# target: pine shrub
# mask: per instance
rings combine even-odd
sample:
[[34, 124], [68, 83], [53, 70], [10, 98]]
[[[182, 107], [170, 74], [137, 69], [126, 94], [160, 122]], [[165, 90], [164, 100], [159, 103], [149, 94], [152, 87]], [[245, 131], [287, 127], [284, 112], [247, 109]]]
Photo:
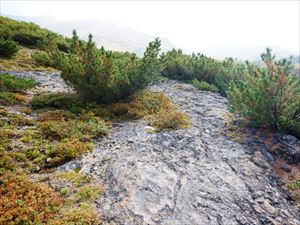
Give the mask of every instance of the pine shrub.
[[9, 58], [10, 58], [15, 55], [18, 51], [19, 49], [16, 43], [17, 42], [15, 42], [11, 40], [5, 40], [5, 39], [1, 37], [0, 40], [0, 57]]
[[218, 88], [212, 84], [210, 84], [204, 81], [199, 81], [196, 79], [195, 78], [192, 82], [194, 86], [200, 90], [215, 92], [218, 92]]
[[262, 68], [257, 68], [259, 67], [248, 69], [249, 73], [245, 75], [245, 80], [231, 84], [228, 94], [229, 100], [229, 106], [230, 110], [239, 114], [248, 120], [253, 124], [257, 126], [271, 126], [277, 129], [282, 129], [299, 137], [300, 107], [300, 81], [299, 77], [290, 74], [291, 64], [286, 60], [275, 61], [275, 56], [271, 55], [271, 50], [267, 48], [267, 52], [261, 55], [262, 59], [266, 66]]
[[199, 53], [197, 54], [194, 53], [190, 55], [183, 54], [182, 50], [176, 50], [174, 49], [164, 54], [162, 54], [161, 58], [162, 70], [161, 75], [168, 78], [190, 82], [196, 79], [196, 80], [214, 85], [223, 96], [227, 96], [227, 91], [229, 86], [232, 81], [239, 80], [243, 79], [243, 75], [246, 71], [245, 65], [234, 62], [234, 60], [230, 58], [221, 61], [211, 58]]
[[31, 58], [40, 66], [46, 67], [53, 66], [52, 60], [51, 59], [47, 53], [46, 52], [38, 51], [39, 52], [35, 52], [31, 54]]
[[90, 34], [88, 43], [84, 43], [80, 41], [75, 31], [73, 34], [72, 50], [70, 54], [66, 55], [57, 51], [51, 54], [56, 63], [54, 63], [62, 72], [61, 77], [68, 83], [87, 101], [94, 101], [100, 103], [108, 103], [126, 100], [133, 96], [137, 92], [145, 88], [159, 73], [159, 61], [158, 56], [160, 48], [160, 41], [157, 39], [149, 44], [144, 54], [144, 58], [138, 58], [135, 54], [126, 52], [124, 53], [107, 51], [103, 48], [97, 49]]
[[70, 39], [58, 34], [43, 28], [33, 23], [21, 21], [19, 21], [2, 16], [0, 16], [0, 36], [7, 40], [7, 39], [12, 40], [20, 44], [20, 45], [37, 48], [42, 50], [46, 50], [50, 41], [54, 39], [57, 43], [58, 48], [60, 51], [67, 52], [69, 51]]
[[35, 109], [49, 108], [62, 109], [68, 109], [75, 105], [78, 99], [75, 95], [71, 94], [63, 93], [47, 93], [45, 94], [37, 95], [32, 98], [30, 103], [32, 108]]

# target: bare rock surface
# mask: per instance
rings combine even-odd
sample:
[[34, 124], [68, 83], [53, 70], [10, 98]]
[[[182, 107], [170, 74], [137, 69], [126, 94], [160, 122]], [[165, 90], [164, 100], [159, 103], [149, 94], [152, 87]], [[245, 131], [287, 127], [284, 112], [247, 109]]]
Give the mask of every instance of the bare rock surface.
[[145, 122], [141, 121], [126, 122], [117, 124], [113, 127], [109, 136], [100, 141], [94, 151], [75, 163], [82, 165], [81, 171], [90, 174], [102, 184], [106, 190], [102, 196], [97, 200], [97, 207], [104, 216], [104, 220], [113, 224], [165, 224], [172, 225], [195, 224], [222, 224], [226, 225], [235, 224], [300, 224], [299, 215], [286, 199], [286, 195], [277, 184], [277, 180], [272, 174], [272, 169], [269, 163], [260, 151], [248, 155], [244, 146], [232, 141], [221, 134], [220, 129], [224, 126], [227, 104], [226, 99], [215, 93], [198, 91], [190, 85], [173, 82], [169, 82], [152, 87], [153, 90], [162, 91], [171, 98], [176, 105], [190, 117], [192, 123], [191, 128], [180, 130], [156, 133], [149, 133], [149, 128]]
[[[198, 91], [191, 85], [171, 81], [150, 87], [156, 91], [162, 91], [171, 98], [174, 103], [189, 116], [192, 123], [188, 129], [156, 133], [148, 132], [152, 129], [143, 120], [124, 122], [114, 125], [108, 136], [96, 141], [95, 150], [79, 159], [68, 163], [58, 168], [63, 171], [81, 167], [81, 172], [91, 174], [105, 189], [104, 193], [97, 199], [97, 208], [103, 216], [104, 223], [115, 224], [127, 224], [204, 225], [212, 224], [221, 225], [241, 224], [246, 225], [261, 224], [292, 225], [300, 224], [299, 214], [287, 199], [287, 194], [281, 189], [277, 178], [273, 176], [271, 164], [272, 157], [265, 148], [258, 151], [252, 151], [251, 147], [237, 143], [222, 134], [221, 130], [226, 123], [227, 105], [226, 99], [215, 93]], [[10, 72], [17, 76], [34, 78], [40, 82], [39, 88], [46, 91], [61, 92], [70, 90], [57, 73], [21, 72]], [[299, 146], [297, 141], [293, 146]]]
[[59, 72], [50, 72], [30, 71], [0, 71], [0, 72], [9, 74], [19, 78], [25, 78], [32, 79], [36, 80], [39, 84], [37, 87], [31, 90], [31, 93], [36, 94], [34, 93], [51, 92], [70, 92], [71, 88], [61, 79], [60, 74]]

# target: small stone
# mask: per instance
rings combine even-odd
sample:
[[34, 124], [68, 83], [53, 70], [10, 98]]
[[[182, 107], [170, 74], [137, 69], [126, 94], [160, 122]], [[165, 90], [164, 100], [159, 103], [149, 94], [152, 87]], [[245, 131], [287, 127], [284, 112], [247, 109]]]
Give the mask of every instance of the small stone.
[[283, 163], [285, 164], [281, 167], [282, 170], [288, 173], [292, 172], [291, 171], [291, 170], [287, 163]]
[[52, 158], [47, 158], [47, 160], [46, 160], [48, 163], [51, 162]]
[[260, 204], [264, 203], [265, 199], [262, 197], [259, 198], [255, 201]]

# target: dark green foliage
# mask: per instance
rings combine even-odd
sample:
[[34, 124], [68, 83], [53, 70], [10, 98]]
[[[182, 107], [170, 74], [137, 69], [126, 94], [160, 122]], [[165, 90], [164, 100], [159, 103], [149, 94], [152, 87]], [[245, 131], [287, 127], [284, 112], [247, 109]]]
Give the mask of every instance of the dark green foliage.
[[286, 60], [275, 61], [275, 57], [271, 54], [271, 50], [267, 48], [267, 52], [261, 55], [266, 67], [261, 68], [249, 66], [248, 73], [244, 75], [245, 79], [242, 81], [231, 84], [228, 95], [229, 98], [230, 110], [239, 114], [246, 118], [253, 124], [259, 126], [271, 126], [278, 129], [282, 129], [299, 137], [300, 123], [300, 78], [289, 74], [290, 68], [290, 63]]
[[199, 81], [196, 79], [195, 78], [192, 82], [194, 86], [200, 90], [215, 92], [218, 92], [218, 88], [212, 84], [210, 84], [204, 81]]
[[161, 61], [163, 69], [161, 73], [162, 75], [163, 76], [168, 77], [172, 79], [183, 80], [191, 80], [193, 76], [192, 71], [188, 70], [190, 69], [191, 56], [183, 54], [182, 50], [178, 50], [174, 49], [165, 54], [164, 52], [161, 56]]
[[168, 77], [168, 78], [186, 81], [191, 81], [195, 79], [199, 81], [204, 81], [211, 85], [216, 86], [219, 91], [222, 95], [226, 96], [226, 92], [230, 83], [234, 80], [238, 80], [243, 79], [243, 75], [246, 69], [245, 65], [236, 63], [231, 59], [226, 59], [222, 61], [219, 61], [201, 54], [195, 54], [189, 55], [183, 54], [181, 50], [177, 50], [173, 49], [173, 50], [161, 55], [162, 72], [162, 76]]
[[8, 92], [1, 92], [0, 90], [0, 105], [12, 105], [18, 102], [15, 98], [13, 94]]
[[11, 19], [7, 17], [0, 16], [0, 37], [3, 37], [5, 39], [10, 39], [22, 45], [31, 47], [35, 47], [41, 49], [46, 49], [50, 40], [55, 39], [57, 43], [59, 50], [67, 52], [69, 49], [69, 43], [70, 39], [64, 37], [41, 27], [33, 23], [24, 22]]
[[227, 96], [227, 92], [229, 87], [232, 82], [236, 82], [240, 81], [244, 79], [244, 76], [250, 68], [255, 67], [252, 65], [247, 65], [247, 61], [246, 64], [237, 63], [231, 58], [226, 58], [226, 59], [222, 61], [221, 65], [219, 64], [218, 63], [219, 68], [219, 72], [214, 75], [213, 81], [211, 81], [218, 89], [220, 94], [224, 96]]
[[33, 46], [37, 45], [38, 42], [43, 40], [43, 36], [33, 32], [23, 31], [25, 32], [13, 34], [15, 35], [13, 37], [14, 41], [15, 41], [23, 45], [28, 46]]
[[40, 52], [35, 52], [31, 54], [32, 59], [39, 65], [42, 66], [46, 67], [53, 66], [53, 63], [51, 59], [47, 53], [42, 51]]
[[51, 108], [62, 109], [69, 109], [73, 106], [78, 102], [78, 97], [77, 97], [72, 94], [55, 93], [51, 93], [49, 94], [45, 94], [34, 96], [30, 102], [33, 109]]
[[55, 66], [62, 71], [62, 76], [64, 80], [74, 87], [74, 88], [86, 101], [95, 101], [101, 103], [107, 103], [116, 102], [129, 99], [132, 96], [138, 91], [144, 89], [149, 83], [153, 79], [159, 74], [159, 63], [158, 56], [160, 45], [160, 41], [157, 39], [149, 44], [143, 58], [138, 58], [135, 54], [126, 52], [124, 53], [107, 51], [103, 48], [99, 49], [96, 48], [91, 36], [90, 34], [88, 43], [81, 42], [78, 38], [76, 32], [73, 32], [72, 45], [71, 53], [67, 55], [57, 51], [52, 52], [51, 55]]
[[300, 138], [300, 120], [298, 115], [298, 120], [297, 118], [281, 116], [279, 119], [279, 123], [281, 126], [282, 130], [286, 131], [288, 133], [297, 137], [298, 138]]
[[37, 83], [37, 82], [31, 79], [19, 78], [6, 74], [0, 74], [0, 104], [3, 105], [12, 105], [18, 102], [20, 102], [24, 101], [24, 97], [21, 95], [14, 92], [22, 92], [26, 90], [34, 87]]
[[21, 92], [27, 89], [33, 88], [33, 87], [37, 85], [37, 82], [31, 79], [21, 78], [17, 78], [13, 76], [6, 74], [0, 74], [0, 91], [19, 92]]
[[19, 48], [18, 48], [16, 43], [14, 41], [10, 40], [5, 40], [5, 39], [1, 37], [0, 40], [0, 57], [9, 58], [10, 58], [16, 54], [18, 52]]

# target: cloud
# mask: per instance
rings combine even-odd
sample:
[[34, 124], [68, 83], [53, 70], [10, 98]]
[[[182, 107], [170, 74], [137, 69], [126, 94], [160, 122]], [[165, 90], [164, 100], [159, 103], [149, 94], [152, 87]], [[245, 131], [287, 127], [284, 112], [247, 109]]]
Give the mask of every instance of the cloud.
[[186, 1], [83, 1], [5, 1], [1, 0], [1, 12], [12, 15], [36, 16], [43, 15], [50, 15], [62, 20], [70, 20], [84, 18], [94, 18], [119, 22], [143, 32], [157, 36], [163, 36], [168, 38], [176, 45], [191, 51], [203, 51], [215, 46], [253, 46], [257, 45], [262, 46], [279, 46], [295, 53], [299, 52], [299, 41], [300, 37], [299, 32], [299, 6], [300, 2], [296, 1]]

